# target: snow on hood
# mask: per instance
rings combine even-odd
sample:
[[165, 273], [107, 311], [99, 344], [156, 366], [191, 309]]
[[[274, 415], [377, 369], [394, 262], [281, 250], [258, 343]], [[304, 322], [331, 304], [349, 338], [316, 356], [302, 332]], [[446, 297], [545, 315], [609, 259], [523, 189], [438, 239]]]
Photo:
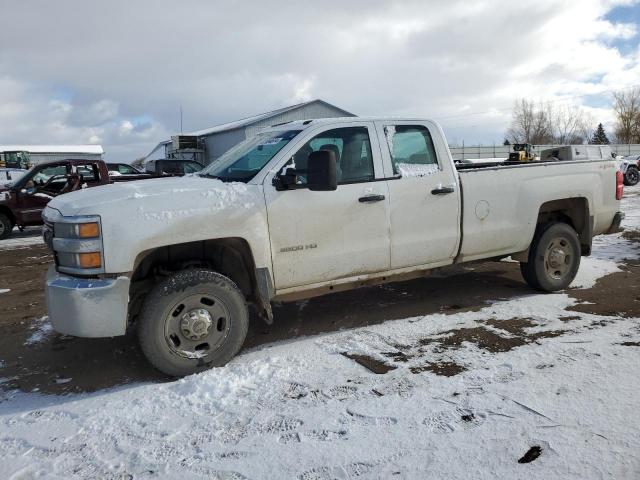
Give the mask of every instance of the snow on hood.
[[254, 198], [250, 191], [250, 187], [243, 183], [226, 183], [219, 180], [194, 176], [151, 179], [117, 183], [80, 190], [57, 197], [49, 203], [49, 206], [58, 210], [65, 216], [98, 214], [123, 209], [129, 211], [135, 210], [139, 216], [168, 220], [175, 216], [200, 208], [220, 210], [231, 206], [247, 208], [253, 205]]

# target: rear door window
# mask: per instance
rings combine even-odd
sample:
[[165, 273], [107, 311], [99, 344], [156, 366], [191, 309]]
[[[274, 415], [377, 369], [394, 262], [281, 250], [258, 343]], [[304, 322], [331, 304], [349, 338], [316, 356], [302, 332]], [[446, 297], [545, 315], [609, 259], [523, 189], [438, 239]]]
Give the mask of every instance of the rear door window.
[[80, 164], [75, 166], [75, 172], [80, 175], [83, 182], [97, 182], [99, 179], [99, 177], [96, 164]]
[[394, 174], [404, 176], [421, 176], [436, 173], [439, 169], [438, 161], [433, 141], [428, 129], [424, 126], [420, 125], [389, 125], [384, 127], [384, 131], [392, 162]]

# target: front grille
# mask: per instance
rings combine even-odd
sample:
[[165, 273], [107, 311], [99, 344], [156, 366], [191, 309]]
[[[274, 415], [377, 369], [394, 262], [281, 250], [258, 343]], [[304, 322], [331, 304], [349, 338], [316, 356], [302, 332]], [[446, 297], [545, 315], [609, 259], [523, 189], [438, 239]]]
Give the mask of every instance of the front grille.
[[54, 224], [50, 222], [45, 221], [43, 227], [42, 233], [44, 242], [52, 253], [54, 259], [54, 263], [57, 270], [58, 264], [58, 260], [56, 252], [53, 248], [54, 228]]

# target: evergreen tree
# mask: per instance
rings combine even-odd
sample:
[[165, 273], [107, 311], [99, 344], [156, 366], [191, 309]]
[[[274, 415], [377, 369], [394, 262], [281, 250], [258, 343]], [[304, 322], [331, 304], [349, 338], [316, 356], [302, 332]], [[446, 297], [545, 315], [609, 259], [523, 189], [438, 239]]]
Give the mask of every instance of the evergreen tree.
[[510, 146], [511, 144], [510, 142], [506, 137], [503, 143], [504, 146]]
[[606, 145], [611, 144], [607, 136], [603, 127], [602, 123], [599, 123], [597, 128], [592, 137], [589, 143], [593, 144]]

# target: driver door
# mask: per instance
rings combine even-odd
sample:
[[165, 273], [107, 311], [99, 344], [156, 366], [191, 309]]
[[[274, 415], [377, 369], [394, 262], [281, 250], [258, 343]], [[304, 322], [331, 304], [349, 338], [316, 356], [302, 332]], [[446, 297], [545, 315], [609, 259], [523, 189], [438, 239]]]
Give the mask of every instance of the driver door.
[[[277, 290], [315, 284], [370, 273], [388, 270], [390, 265], [389, 198], [386, 182], [383, 178], [382, 162], [373, 123], [355, 122], [339, 128], [321, 127], [310, 132], [296, 144], [293, 155], [286, 163], [302, 173], [299, 177], [297, 188], [279, 191], [272, 184], [273, 175], [267, 176], [264, 187], [267, 207], [275, 284]], [[319, 150], [332, 150], [336, 156], [338, 186], [336, 191], [310, 191], [305, 186], [306, 177], [304, 173], [309, 153]]]
[[18, 209], [24, 225], [37, 225], [42, 224], [41, 215], [44, 208], [55, 195], [55, 190], [59, 190], [66, 184], [68, 171], [68, 167], [66, 164], [58, 165], [45, 166], [33, 173], [32, 180], [35, 188], [30, 192], [25, 186], [16, 192], [17, 198]]

